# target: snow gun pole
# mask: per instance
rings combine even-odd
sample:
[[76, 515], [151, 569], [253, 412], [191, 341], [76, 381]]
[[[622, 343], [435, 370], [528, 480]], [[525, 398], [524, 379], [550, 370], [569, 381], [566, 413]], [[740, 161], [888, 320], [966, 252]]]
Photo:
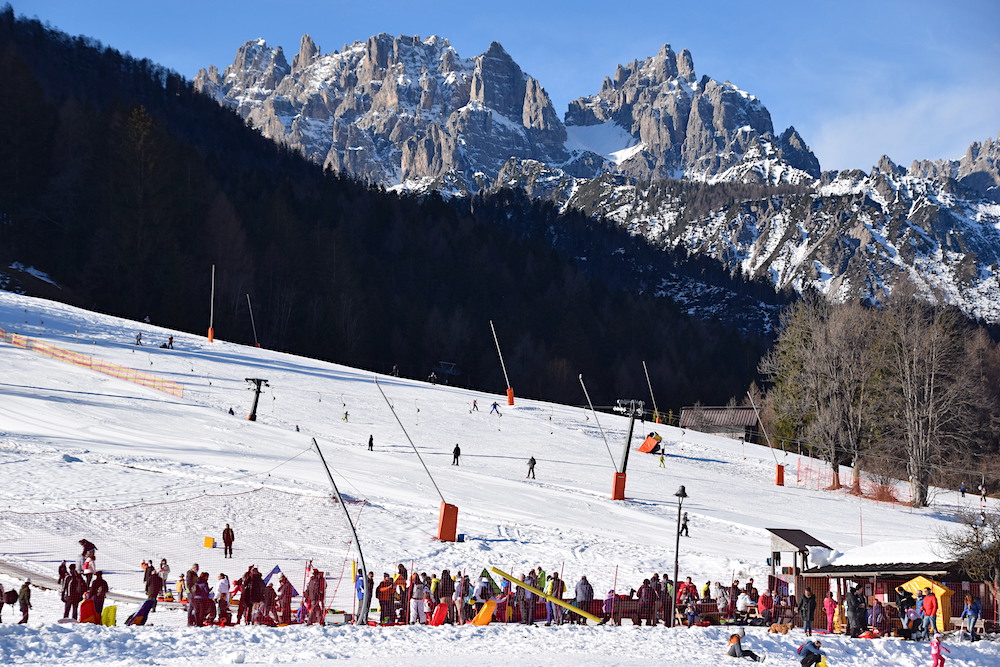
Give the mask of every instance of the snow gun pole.
[[[579, 374], [579, 379], [589, 406], [597, 424], [600, 432], [613, 463], [615, 470], [613, 478], [612, 500], [625, 500], [626, 475], [624, 467], [620, 468], [611, 451], [607, 439], [601, 426], [592, 402], [584, 382], [582, 374]], [[626, 456], [623, 465], [627, 462], [627, 455], [629, 442], [626, 442]], [[635, 422], [633, 417], [633, 422], [630, 423], [629, 440], [631, 439], [631, 424]]]
[[514, 406], [514, 392], [509, 380], [504, 361], [502, 355], [494, 325], [492, 320], [490, 320], [491, 331], [492, 331], [505, 380], [507, 387], [507, 397], [509, 406]]
[[382, 389], [376, 376], [374, 381], [405, 436], [428, 475], [441, 500], [437, 538], [441, 541], [447, 541], [452, 542], [456, 541], [458, 507], [447, 503], [429, 470], [403, 425], [391, 403]]
[[572, 612], [580, 615], [592, 620], [596, 623], [600, 623], [601, 619], [593, 614], [585, 611], [566, 602], [559, 598], [549, 595], [538, 589], [529, 585], [522, 581], [503, 571], [491, 566], [490, 570], [496, 574], [506, 579], [515, 585], [527, 590], [541, 598], [558, 605]]
[[214, 342], [214, 307], [215, 285], [215, 266], [213, 263], [211, 274], [211, 288], [210, 311], [210, 321], [207, 336], [209, 342]]
[[644, 370], [646, 379], [654, 409], [653, 415], [654, 415], [654, 423], [661, 423], [661, 420], [656, 403], [646, 362], [643, 359], [642, 363]]
[[609, 455], [617, 473], [618, 469], [618, 464], [611, 451], [605, 434], [600, 424], [592, 402], [584, 382], [583, 375], [579, 374], [579, 380], [592, 413], [598, 426], [599, 431], [606, 446]]
[[747, 395], [755, 412], [756, 419], [767, 441], [776, 465], [776, 472], [775, 485], [780, 486], [784, 486], [784, 466], [778, 462], [775, 454], [773, 444], [765, 428], [761, 419], [760, 412], [751, 394], [747, 391]]
[[255, 347], [260, 347], [255, 326], [255, 324], [252, 310], [252, 306], [249, 294], [246, 294], [251, 322], [255, 343]]
[[311, 439], [320, 458], [332, 488], [335, 501], [341, 506], [357, 547], [362, 576], [364, 584], [364, 597], [355, 620], [356, 625], [367, 625], [367, 615], [371, 600], [371, 593], [370, 584], [366, 575], [367, 571], [361, 547], [354, 524], [327, 464], [324, 456], [315, 438]]

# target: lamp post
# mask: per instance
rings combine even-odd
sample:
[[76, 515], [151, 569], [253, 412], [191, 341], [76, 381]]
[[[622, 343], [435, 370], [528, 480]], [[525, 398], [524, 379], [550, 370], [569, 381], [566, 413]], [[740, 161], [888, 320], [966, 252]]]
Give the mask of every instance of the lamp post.
[[671, 593], [671, 611], [668, 626], [671, 627], [674, 625], [676, 616], [676, 608], [678, 589], [679, 565], [679, 542], [681, 523], [681, 517], [682, 507], [684, 499], [688, 497], [684, 486], [682, 484], [674, 495], [678, 500], [678, 507], [677, 524], [675, 534], [676, 541], [675, 546], [674, 581], [674, 587]]

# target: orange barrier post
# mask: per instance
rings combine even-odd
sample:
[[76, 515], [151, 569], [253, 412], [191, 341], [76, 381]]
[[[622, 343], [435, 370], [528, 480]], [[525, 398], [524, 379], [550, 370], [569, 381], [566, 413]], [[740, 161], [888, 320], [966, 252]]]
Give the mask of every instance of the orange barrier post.
[[776, 471], [775, 486], [784, 486], [784, 465], [780, 464], [776, 464]]
[[614, 475], [613, 489], [612, 496], [612, 500], [625, 500], [626, 473], [620, 473], [616, 472]]
[[508, 387], [507, 392], [507, 402], [508, 406], [514, 406], [514, 391], [512, 387]]
[[214, 341], [214, 327], [209, 327], [207, 336], [210, 343]]
[[438, 540], [448, 542], [455, 542], [456, 538], [458, 510], [457, 506], [442, 501], [440, 505], [439, 523], [437, 537]]

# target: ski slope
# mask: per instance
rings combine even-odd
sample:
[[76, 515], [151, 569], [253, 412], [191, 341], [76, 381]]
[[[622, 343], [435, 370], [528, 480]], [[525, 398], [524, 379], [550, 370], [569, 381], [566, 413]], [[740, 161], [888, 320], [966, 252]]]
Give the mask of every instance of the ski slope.
[[[613, 587], [626, 592], [654, 572], [673, 575], [677, 487], [686, 487], [691, 537], [681, 539], [680, 575], [697, 581], [766, 580], [769, 538], [764, 528], [801, 528], [842, 552], [865, 543], [931, 538], [947, 527], [960, 501], [956, 493], [937, 492], [933, 508], [917, 511], [827, 492], [773, 485], [776, 461], [795, 469], [796, 455], [689, 431], [637, 422], [629, 464], [626, 502], [609, 500], [615, 460], [621, 456], [629, 422], [620, 416], [581, 409], [519, 398], [511, 408], [502, 396], [374, 374], [364, 371], [87, 312], [61, 304], [0, 292], [0, 328], [178, 382], [185, 388], [182, 399], [0, 342], [0, 499], [0, 522], [7, 561], [43, 576], [53, 576], [61, 559], [75, 560], [80, 537], [92, 540], [113, 590], [141, 594], [140, 559], [169, 559], [175, 576], [197, 561], [205, 571], [238, 577], [253, 562], [265, 573], [276, 564], [300, 587], [305, 561], [345, 580], [332, 605], [350, 611], [349, 560], [356, 557], [338, 507], [329, 502], [329, 484], [311, 442], [319, 442], [355, 521], [368, 568], [379, 578], [403, 562], [410, 571], [479, 571], [492, 564], [516, 575], [538, 566], [561, 572], [570, 589], [584, 573], [600, 597]], [[442, 665], [467, 664], [471, 655], [500, 657], [514, 664], [607, 664], [726, 665], [724, 628], [543, 627], [503, 626], [444, 628], [292, 627], [186, 628], [182, 612], [158, 611], [143, 628], [61, 626], [62, 604], [52, 591], [35, 590], [29, 625], [0, 624], [0, 662], [28, 664], [214, 664], [238, 662], [320, 664], [343, 658], [364, 662], [429, 658]], [[830, 665], [924, 665], [927, 644], [829, 638]], [[771, 661], [789, 664], [802, 635], [771, 636], [749, 627], [745, 647], [769, 652]], [[952, 645], [951, 666], [1000, 664], [996, 642]], [[447, 544], [434, 540], [441, 499], [459, 507], [458, 530], [466, 541]], [[662, 434], [667, 449], [666, 468], [658, 468], [658, 458], [633, 451], [651, 429]], [[234, 560], [202, 545], [205, 536], [219, 537], [226, 522], [237, 531]], [[253, 396], [246, 378], [266, 378], [256, 422], [246, 420]], [[536, 480], [524, 479], [530, 457], [537, 459]], [[454, 444], [462, 448], [461, 465], [451, 465]], [[175, 350], [157, 348], [173, 334]], [[5, 589], [21, 582], [0, 574]], [[432, 482], [407, 437], [433, 476]], [[146, 345], [133, 344], [140, 330]], [[496, 400], [502, 415], [489, 413]]]

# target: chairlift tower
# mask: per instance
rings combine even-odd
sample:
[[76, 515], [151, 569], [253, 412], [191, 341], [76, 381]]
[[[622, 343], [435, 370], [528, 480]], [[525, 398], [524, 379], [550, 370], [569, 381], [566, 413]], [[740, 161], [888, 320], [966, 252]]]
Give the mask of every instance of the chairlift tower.
[[621, 463], [614, 477], [612, 500], [625, 500], [626, 472], [636, 417], [641, 417], [644, 409], [644, 402], [636, 399], [618, 399], [613, 411], [630, 417], [629, 425]]
[[250, 414], [248, 415], [247, 420], [252, 421], [256, 421], [257, 415], [257, 409], [262, 386], [269, 386], [267, 379], [253, 378], [245, 378], [245, 381], [254, 385], [255, 394], [253, 403]]

